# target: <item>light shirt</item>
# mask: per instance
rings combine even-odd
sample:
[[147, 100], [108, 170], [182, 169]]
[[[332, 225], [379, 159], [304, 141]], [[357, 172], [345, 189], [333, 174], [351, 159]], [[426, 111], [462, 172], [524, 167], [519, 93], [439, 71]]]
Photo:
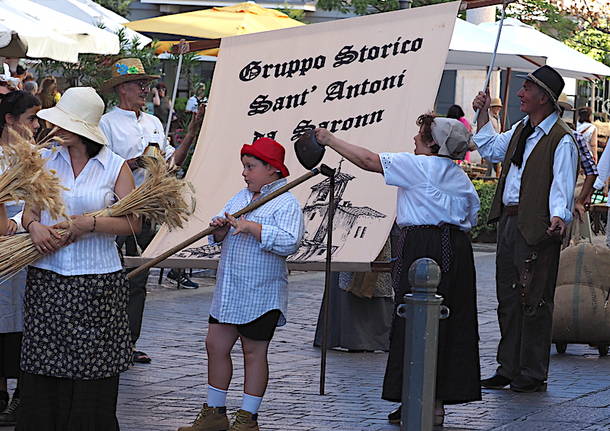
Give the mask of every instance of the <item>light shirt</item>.
[[199, 103], [206, 103], [208, 98], [204, 97], [204, 98], [200, 100], [194, 95], [188, 99], [185, 107], [185, 111], [190, 112], [196, 113], [198, 111]]
[[435, 156], [416, 155], [409, 153], [381, 153], [380, 158], [383, 169], [383, 173], [386, 184], [398, 187], [397, 194], [397, 212], [396, 223], [402, 228], [407, 226], [451, 224], [459, 226], [461, 230], [467, 231], [477, 225], [477, 215], [480, 205], [477, 193], [472, 183], [465, 172], [452, 160], [448, 158]]
[[[574, 139], [570, 134], [566, 134], [561, 139], [554, 153], [553, 176], [549, 197], [549, 209], [550, 217], [559, 217], [566, 223], [570, 223], [572, 219], [572, 213], [578, 156]], [[552, 113], [536, 126], [533, 132], [526, 141], [523, 161], [521, 169], [511, 163], [506, 179], [502, 201], [504, 205], [518, 205], [520, 193], [521, 179], [528, 157], [542, 137], [548, 134], [559, 118], [557, 113]], [[493, 163], [504, 161], [505, 155], [514, 132], [518, 125], [522, 122], [528, 121], [528, 115], [508, 131], [500, 134], [496, 133], [489, 121], [472, 137], [482, 157]]]
[[[41, 156], [47, 159], [46, 168], [55, 171], [63, 186], [70, 189], [62, 192], [62, 196], [68, 215], [81, 215], [108, 207], [116, 201], [114, 188], [124, 160], [104, 146], [96, 156], [90, 159], [77, 178], [74, 178], [69, 151], [65, 148], [58, 145], [48, 150], [43, 150]], [[101, 233], [85, 233], [75, 242], [35, 262], [32, 266], [52, 271], [65, 276], [89, 274], [102, 274], [118, 271], [122, 268], [115, 241], [116, 235]], [[52, 219], [47, 211], [41, 211], [41, 224], [46, 225], [54, 225], [62, 220]]]
[[[142, 155], [149, 144], [156, 143], [165, 155], [166, 160], [172, 157], [175, 150], [164, 137], [164, 130], [161, 122], [157, 117], [143, 112], [137, 117], [135, 112], [115, 107], [114, 109], [102, 116], [99, 126], [107, 139], [109, 148], [125, 160], [133, 159]], [[136, 187], [141, 185], [145, 181], [146, 170], [142, 168], [137, 168], [133, 172]]]
[[[220, 261], [217, 271], [217, 279], [210, 311], [210, 315], [223, 323], [244, 324], [252, 321], [269, 311], [276, 309], [282, 312], [277, 326], [285, 325], [288, 299], [288, 273], [285, 258], [298, 250], [304, 231], [303, 211], [292, 193], [286, 192], [242, 217], [262, 225], [261, 242], [257, 241], [253, 235], [241, 233], [233, 236], [234, 228], [230, 229], [223, 241]], [[224, 213], [234, 214], [252, 202], [253, 193], [247, 189], [243, 189], [230, 199], [217, 217], [225, 217]], [[261, 197], [285, 185], [286, 179], [281, 179], [261, 187]]]
[[593, 135], [596, 130], [596, 126], [589, 122], [578, 122], [577, 125], [576, 130], [582, 137], [590, 151], [593, 153], [593, 148], [591, 147], [591, 143]]
[[[606, 148], [600, 158], [597, 168], [599, 174], [595, 182], [593, 187], [598, 190], [602, 190], [610, 175], [610, 151]], [[610, 206], [610, 198], [608, 201], [608, 206]], [[610, 231], [606, 228], [609, 233], [610, 235]]]

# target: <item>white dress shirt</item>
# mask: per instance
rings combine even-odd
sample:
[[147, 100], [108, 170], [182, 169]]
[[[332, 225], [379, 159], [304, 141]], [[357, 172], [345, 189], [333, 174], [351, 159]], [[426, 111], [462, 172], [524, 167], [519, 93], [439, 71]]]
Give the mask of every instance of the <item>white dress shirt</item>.
[[[559, 217], [566, 223], [570, 223], [572, 219], [572, 214], [578, 157], [577, 149], [572, 135], [566, 134], [560, 141], [554, 153], [553, 178], [549, 198], [549, 209], [550, 217]], [[502, 201], [504, 205], [517, 205], [519, 202], [521, 179], [528, 157], [542, 137], [548, 134], [558, 119], [558, 113], [552, 113], [536, 126], [533, 132], [526, 141], [523, 163], [520, 169], [511, 162], [507, 176]], [[517, 126], [522, 122], [528, 121], [528, 115], [520, 121], [516, 123], [509, 131], [499, 134], [495, 132], [491, 123], [487, 122], [473, 138], [482, 157], [494, 163], [503, 161], [513, 134]]]
[[[607, 181], [610, 174], [610, 151], [606, 148], [600, 158], [599, 162], [597, 166], [598, 172], [598, 176], [594, 184], [594, 188], [598, 190], [602, 189]], [[610, 198], [607, 203], [610, 207]], [[610, 235], [610, 230], [606, 229], [609, 231], [609, 237]]]
[[[164, 154], [166, 159], [170, 159], [175, 150], [164, 137], [164, 129], [160, 120], [155, 116], [142, 112], [138, 117], [134, 111], [126, 110], [116, 107], [109, 112], [102, 116], [99, 125], [107, 139], [109, 148], [124, 159], [127, 160], [141, 156], [150, 143], [156, 143]], [[134, 178], [136, 186], [140, 186], [144, 182], [145, 178], [146, 170], [142, 168], [138, 168], [133, 171]]]
[[407, 153], [380, 153], [380, 159], [382, 164], [384, 177], [386, 184], [398, 187], [397, 194], [397, 213], [396, 222], [402, 228], [406, 226], [451, 224], [459, 226], [461, 230], [468, 231], [477, 224], [477, 215], [480, 205], [478, 195], [472, 183], [465, 172], [452, 160], [444, 157], [419, 155]]
[[[110, 151], [105, 145], [98, 154], [89, 160], [79, 175], [75, 179], [69, 153], [65, 147], [55, 146], [48, 150], [43, 150], [41, 156], [47, 159], [46, 167], [56, 171], [56, 175], [61, 181], [62, 185], [69, 189], [62, 192], [62, 196], [68, 215], [81, 215], [108, 207], [116, 201], [114, 190], [124, 159]], [[55, 252], [42, 258], [36, 262], [32, 266], [52, 271], [65, 276], [112, 273], [122, 268], [115, 241], [115, 235], [103, 233], [85, 233], [76, 242], [61, 248]], [[47, 211], [41, 211], [41, 224], [46, 225], [53, 225], [63, 220], [52, 219]]]

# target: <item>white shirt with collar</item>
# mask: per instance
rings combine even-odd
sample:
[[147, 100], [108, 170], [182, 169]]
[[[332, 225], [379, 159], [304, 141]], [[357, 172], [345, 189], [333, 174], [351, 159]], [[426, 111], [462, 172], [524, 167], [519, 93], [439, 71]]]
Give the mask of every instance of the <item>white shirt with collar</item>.
[[[63, 186], [68, 189], [61, 193], [68, 215], [81, 215], [108, 207], [116, 201], [114, 188], [125, 159], [113, 153], [105, 145], [98, 154], [90, 159], [78, 176], [74, 178], [69, 152], [65, 147], [57, 146], [42, 151], [41, 156], [46, 159], [46, 168], [55, 171]], [[32, 266], [52, 271], [65, 276], [70, 276], [88, 274], [101, 274], [115, 272], [122, 268], [115, 242], [115, 235], [103, 233], [88, 233], [83, 235], [75, 242], [58, 250], [54, 253], [46, 256], [35, 262]], [[53, 219], [47, 211], [42, 211], [40, 222], [45, 225], [53, 225], [63, 220]]]
[[[141, 112], [139, 116], [133, 111], [123, 109], [116, 107], [109, 112], [102, 116], [99, 126], [107, 139], [109, 148], [114, 152], [126, 160], [132, 159], [141, 156], [150, 143], [156, 143], [164, 154], [166, 159], [171, 158], [175, 150], [164, 137], [164, 129], [160, 120], [156, 117], [147, 113]], [[144, 182], [146, 171], [142, 168], [138, 168], [133, 171], [134, 178], [136, 186], [140, 186]]]
[[419, 155], [408, 153], [381, 153], [380, 158], [383, 169], [383, 175], [387, 185], [397, 186], [397, 213], [396, 222], [402, 228], [408, 226], [454, 224], [464, 231], [468, 231], [477, 224], [477, 216], [480, 205], [478, 195], [472, 183], [465, 172], [452, 160], [446, 157]]
[[[576, 177], [578, 157], [578, 151], [572, 136], [566, 133], [560, 141], [554, 153], [553, 178], [549, 198], [549, 209], [550, 217], [559, 217], [566, 223], [571, 223], [574, 198], [574, 192]], [[534, 131], [526, 140], [523, 163], [520, 169], [511, 163], [507, 176], [502, 201], [504, 205], [517, 205], [519, 202], [521, 179], [528, 157], [542, 137], [548, 134], [558, 119], [558, 114], [554, 112], [548, 116], [539, 124], [535, 127]], [[491, 162], [503, 162], [510, 142], [515, 130], [520, 123], [528, 121], [529, 117], [527, 116], [517, 123], [508, 131], [498, 135], [489, 121], [472, 137], [481, 156]]]

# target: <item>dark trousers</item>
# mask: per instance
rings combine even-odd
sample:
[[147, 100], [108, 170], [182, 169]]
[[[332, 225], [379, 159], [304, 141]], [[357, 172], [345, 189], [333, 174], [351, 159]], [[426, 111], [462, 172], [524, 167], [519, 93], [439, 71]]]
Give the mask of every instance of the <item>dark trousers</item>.
[[[145, 270], [129, 280], [129, 297], [127, 310], [130, 328], [131, 338], [134, 347], [140, 335], [146, 296], [146, 287], [149, 271]], [[141, 233], [135, 236], [121, 236], [117, 237], [117, 243], [120, 249], [125, 244], [125, 256], [139, 256], [139, 252], [136, 241], [142, 252], [143, 252], [152, 240], [155, 233], [152, 228], [149, 220], [143, 220]], [[128, 272], [133, 268], [128, 268]]]
[[[501, 339], [498, 347], [497, 360], [499, 364], [497, 373], [512, 380], [520, 375], [542, 381], [547, 380], [552, 332], [553, 305], [561, 242], [557, 240], [549, 240], [534, 249], [528, 245], [517, 227], [518, 217], [503, 214], [498, 225], [498, 237], [496, 261], [496, 281], [498, 305], [498, 317], [501, 333]], [[532, 252], [536, 253], [536, 259], [529, 267], [531, 282], [526, 291], [526, 296], [522, 297], [523, 289], [519, 286], [520, 275], [528, 266], [526, 260], [532, 256]]]

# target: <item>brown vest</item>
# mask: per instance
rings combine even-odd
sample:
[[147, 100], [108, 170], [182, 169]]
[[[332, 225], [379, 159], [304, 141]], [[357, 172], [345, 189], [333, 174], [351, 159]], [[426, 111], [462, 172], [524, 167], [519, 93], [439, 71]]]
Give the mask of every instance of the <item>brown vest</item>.
[[[571, 134], [571, 129], [559, 118], [548, 134], [542, 137], [535, 146], [525, 163], [521, 179], [519, 199], [518, 228], [529, 245], [536, 245], [547, 237], [546, 231], [550, 224], [549, 201], [550, 190], [553, 179], [554, 152], [564, 135]], [[503, 207], [502, 198], [508, 173], [512, 165], [511, 159], [516, 149], [519, 137], [525, 125], [522, 121], [517, 127], [510, 141], [502, 166], [502, 170], [490, 212], [488, 216], [488, 223], [496, 222], [500, 217]]]

